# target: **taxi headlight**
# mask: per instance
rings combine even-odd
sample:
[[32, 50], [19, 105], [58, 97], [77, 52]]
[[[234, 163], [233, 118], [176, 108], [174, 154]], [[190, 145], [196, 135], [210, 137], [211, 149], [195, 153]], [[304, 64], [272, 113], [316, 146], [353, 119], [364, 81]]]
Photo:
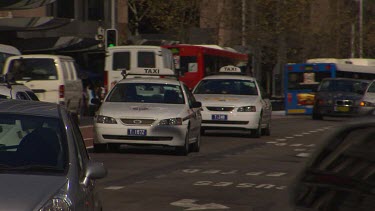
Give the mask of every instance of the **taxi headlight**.
[[166, 119], [160, 120], [159, 125], [182, 125], [182, 118], [169, 118], [171, 119]]
[[108, 124], [117, 124], [117, 122], [114, 118], [106, 116], [99, 115], [96, 117], [96, 121], [97, 123]]
[[71, 209], [71, 203], [68, 198], [60, 196], [54, 196], [56, 197], [52, 198], [49, 200], [47, 202], [43, 207], [38, 210], [40, 211], [70, 211]]
[[243, 107], [239, 107], [237, 110], [237, 112], [256, 112], [256, 107], [254, 106], [245, 106]]

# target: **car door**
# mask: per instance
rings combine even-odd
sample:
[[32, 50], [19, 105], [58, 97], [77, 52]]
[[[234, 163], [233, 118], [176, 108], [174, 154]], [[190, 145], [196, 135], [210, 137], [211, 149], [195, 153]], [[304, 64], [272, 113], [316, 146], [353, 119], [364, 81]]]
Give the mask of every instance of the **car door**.
[[70, 118], [75, 140], [74, 142], [76, 150], [75, 154], [77, 159], [78, 165], [78, 172], [80, 184], [79, 185], [79, 189], [80, 193], [75, 195], [79, 198], [75, 201], [79, 202], [76, 205], [76, 210], [95, 210], [95, 206], [97, 206], [95, 194], [95, 182], [90, 180], [87, 184], [89, 185], [83, 185], [83, 182], [86, 178], [85, 172], [87, 164], [90, 159], [88, 155], [82, 135], [77, 124]]
[[184, 83], [183, 87], [185, 92], [189, 107], [189, 112], [191, 116], [190, 121], [190, 128], [191, 132], [195, 135], [193, 136], [196, 137], [200, 134], [201, 118], [202, 118], [200, 112], [201, 108], [193, 108], [193, 105], [196, 100], [195, 98], [187, 86]]

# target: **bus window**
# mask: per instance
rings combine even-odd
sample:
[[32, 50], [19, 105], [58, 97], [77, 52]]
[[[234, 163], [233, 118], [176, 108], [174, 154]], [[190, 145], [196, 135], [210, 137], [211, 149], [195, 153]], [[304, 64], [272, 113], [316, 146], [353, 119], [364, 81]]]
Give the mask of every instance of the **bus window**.
[[327, 78], [331, 76], [330, 72], [317, 72], [311, 73], [297, 72], [293, 72], [288, 74], [288, 89], [293, 90], [305, 89], [309, 89], [315, 92], [317, 88], [319, 83], [321, 82], [323, 78]]
[[181, 56], [180, 59], [180, 70], [182, 75], [183, 75], [187, 72], [195, 72], [197, 71], [193, 71], [192, 66], [194, 66], [194, 64], [197, 64], [197, 57], [195, 56]]
[[139, 67], [148, 68], [156, 67], [155, 60], [155, 53], [153, 52], [144, 52], [140, 51], [137, 56], [138, 58], [138, 62], [137, 66]]
[[114, 71], [119, 70], [125, 69], [128, 70], [130, 69], [130, 52], [114, 52], [113, 55], [113, 68], [112, 68]]

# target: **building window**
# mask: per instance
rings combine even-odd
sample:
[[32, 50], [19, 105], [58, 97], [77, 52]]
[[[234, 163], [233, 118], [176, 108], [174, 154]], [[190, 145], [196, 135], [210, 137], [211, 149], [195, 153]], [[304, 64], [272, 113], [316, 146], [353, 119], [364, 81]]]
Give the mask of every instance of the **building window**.
[[88, 19], [91, 20], [104, 20], [104, 0], [88, 0]]

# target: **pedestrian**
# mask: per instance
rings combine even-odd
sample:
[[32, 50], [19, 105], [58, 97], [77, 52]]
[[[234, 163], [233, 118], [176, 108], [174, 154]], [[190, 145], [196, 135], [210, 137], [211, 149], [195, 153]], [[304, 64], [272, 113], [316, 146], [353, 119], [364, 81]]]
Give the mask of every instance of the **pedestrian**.
[[93, 103], [92, 100], [97, 98], [96, 91], [94, 86], [91, 82], [89, 85], [88, 83], [87, 90], [88, 102], [88, 106], [89, 116], [94, 116], [97, 109], [97, 104]]

